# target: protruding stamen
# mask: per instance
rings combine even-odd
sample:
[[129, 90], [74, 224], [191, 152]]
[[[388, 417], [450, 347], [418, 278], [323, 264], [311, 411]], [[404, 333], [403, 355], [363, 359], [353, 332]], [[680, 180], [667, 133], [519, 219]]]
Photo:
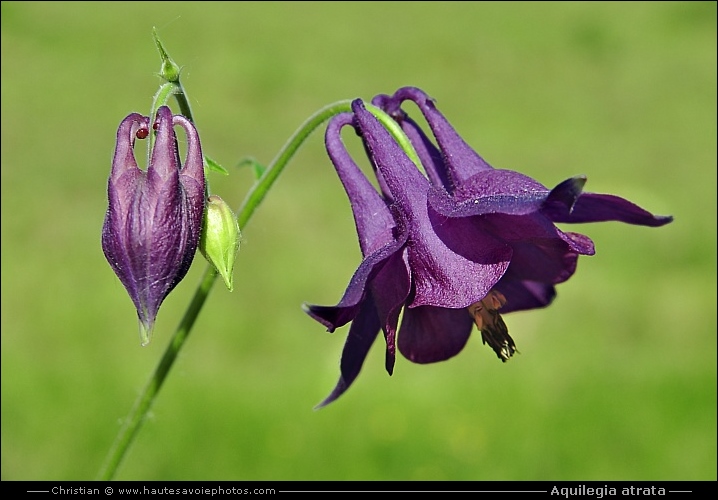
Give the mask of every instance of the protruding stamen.
[[491, 290], [482, 300], [471, 305], [467, 308], [482, 335], [482, 339], [484, 344], [488, 343], [500, 359], [504, 362], [511, 358], [517, 350], [513, 340], [509, 335], [507, 327], [498, 311], [506, 302], [505, 296], [496, 290]]

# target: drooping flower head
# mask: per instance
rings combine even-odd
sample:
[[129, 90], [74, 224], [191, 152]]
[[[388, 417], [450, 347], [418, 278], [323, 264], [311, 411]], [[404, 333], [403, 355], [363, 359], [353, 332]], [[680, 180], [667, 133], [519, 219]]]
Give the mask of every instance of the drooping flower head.
[[[326, 148], [349, 197], [364, 258], [337, 306], [306, 305], [307, 312], [331, 331], [352, 321], [342, 356], [340, 381], [320, 407], [338, 399], [358, 375], [370, 347], [381, 329], [385, 333], [387, 371], [392, 374], [396, 345], [404, 357], [419, 364], [446, 360], [462, 351], [476, 323], [484, 339], [504, 362], [514, 354], [516, 348], [498, 311], [506, 312], [545, 306], [555, 297], [554, 285], [567, 280], [575, 271], [578, 254], [593, 255], [593, 244], [587, 236], [560, 231], [553, 222], [590, 222], [608, 219], [657, 227], [672, 219], [657, 217], [616, 196], [581, 194], [585, 177], [572, 178], [551, 190], [521, 173], [493, 169], [460, 138], [422, 91], [407, 87], [390, 96], [378, 96], [372, 101], [402, 125], [426, 172], [424, 176], [400, 145], [359, 99], [352, 102], [353, 115], [336, 116], [326, 131]], [[338, 133], [342, 126], [351, 124], [359, 134], [376, 173], [381, 192], [374, 189], [347, 152]], [[439, 146], [433, 144], [424, 132], [400, 110], [401, 102], [415, 97]], [[398, 320], [403, 312], [397, 340]]]
[[[198, 134], [191, 122], [182, 115], [173, 115], [168, 107], [163, 106], [158, 109], [155, 121], [136, 113], [130, 114], [120, 123], [108, 187], [109, 204], [102, 231], [102, 247], [107, 260], [129, 294], [137, 310], [142, 345], [146, 345], [149, 341], [158, 309], [165, 298], [183, 278], [189, 269], [199, 241], [205, 204], [205, 183], [202, 152]], [[157, 132], [147, 171], [138, 168], [133, 149], [136, 139], [148, 138], [153, 129]], [[181, 162], [174, 125], [186, 130], [187, 148], [185, 162]]]

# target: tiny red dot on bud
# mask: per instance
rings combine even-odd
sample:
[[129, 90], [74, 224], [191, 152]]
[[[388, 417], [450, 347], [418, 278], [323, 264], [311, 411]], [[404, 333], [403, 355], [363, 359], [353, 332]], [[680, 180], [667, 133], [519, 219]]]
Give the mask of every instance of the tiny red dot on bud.
[[159, 127], [159, 123], [157, 122], [156, 121], [153, 125], [153, 130], [157, 131]]
[[139, 139], [144, 139], [149, 135], [149, 131], [147, 128], [143, 127], [139, 129], [138, 129], [136, 133], [136, 137]]

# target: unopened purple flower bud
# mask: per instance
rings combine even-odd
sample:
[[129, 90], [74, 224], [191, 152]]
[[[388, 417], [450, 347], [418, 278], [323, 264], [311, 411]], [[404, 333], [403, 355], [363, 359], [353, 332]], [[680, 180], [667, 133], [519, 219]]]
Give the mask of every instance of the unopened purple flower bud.
[[[205, 205], [205, 182], [201, 147], [197, 131], [188, 119], [180, 115], [173, 115], [168, 107], [161, 106], [153, 124], [149, 118], [136, 113], [128, 115], [120, 124], [108, 187], [109, 204], [102, 232], [102, 245], [106, 258], [129, 294], [137, 310], [142, 346], [149, 343], [157, 312], [164, 299], [184, 277], [189, 269], [198, 245]], [[144, 139], [150, 135], [152, 129], [156, 130], [156, 138], [147, 170], [143, 171], [138, 167], [133, 150], [135, 139]], [[181, 163], [174, 126], [180, 125], [186, 132], [187, 150], [185, 161]]]

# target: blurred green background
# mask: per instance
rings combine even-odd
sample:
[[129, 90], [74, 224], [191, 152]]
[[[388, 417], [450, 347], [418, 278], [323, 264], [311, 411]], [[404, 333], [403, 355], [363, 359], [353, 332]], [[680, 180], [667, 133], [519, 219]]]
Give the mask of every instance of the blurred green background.
[[133, 305], [101, 253], [100, 232], [106, 205], [106, 185], [117, 125], [130, 111], [149, 112], [160, 64], [150, 32], [155, 25], [168, 51], [181, 66], [205, 152], [233, 172], [230, 176], [211, 175], [211, 189], [237, 208], [253, 180], [249, 171], [233, 168], [247, 154], [267, 164], [304, 119], [328, 103], [416, 86], [428, 92], [463, 137], [495, 167], [519, 170], [550, 186], [578, 173], [588, 175], [587, 191], [619, 194], [658, 214], [674, 214], [674, 224], [655, 229], [610, 223], [570, 227], [594, 238], [598, 255], [581, 258], [576, 276], [558, 288], [558, 298], [550, 308], [505, 316], [521, 354], [503, 365], [475, 334], [460, 355], [443, 363], [417, 366], [400, 357], [392, 378], [383, 369], [383, 347], [376, 342], [355, 385], [332, 406], [312, 410], [335, 386], [346, 327], [330, 335], [300, 310], [302, 302], [336, 304], [360, 259], [350, 208], [323, 147], [323, 131], [312, 135], [269, 194], [244, 233], [231, 294], [218, 281], [190, 337], [116, 478], [131, 480], [716, 480], [716, 6], [715, 2], [527, 3], [415, 2], [111, 2], [2, 2], [2, 480], [92, 480], [136, 397], [161, 356], [206, 266], [201, 256], [160, 310], [153, 343], [141, 349]]

